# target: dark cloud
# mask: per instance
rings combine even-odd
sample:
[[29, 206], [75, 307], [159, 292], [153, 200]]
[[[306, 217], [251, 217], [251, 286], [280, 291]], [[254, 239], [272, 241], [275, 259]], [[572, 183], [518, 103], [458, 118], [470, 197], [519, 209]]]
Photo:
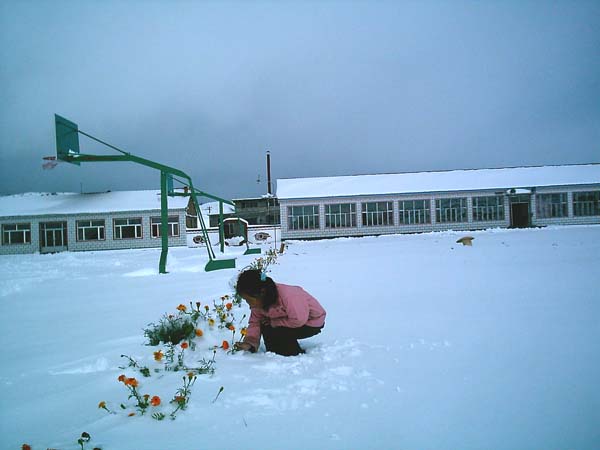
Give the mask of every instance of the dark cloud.
[[[265, 192], [265, 150], [271, 150], [274, 178], [447, 169], [592, 162], [599, 161], [600, 123], [600, 4], [596, 2], [33, 2], [14, 2], [0, 5], [1, 66], [0, 71], [0, 194], [30, 191], [87, 191], [158, 188], [159, 176], [153, 170], [128, 164], [100, 163], [42, 171], [40, 157], [54, 153], [53, 113], [58, 113], [78, 123], [81, 129], [132, 153], [187, 171], [199, 188], [224, 197], [252, 196]], [[82, 138], [84, 152], [107, 152]]]

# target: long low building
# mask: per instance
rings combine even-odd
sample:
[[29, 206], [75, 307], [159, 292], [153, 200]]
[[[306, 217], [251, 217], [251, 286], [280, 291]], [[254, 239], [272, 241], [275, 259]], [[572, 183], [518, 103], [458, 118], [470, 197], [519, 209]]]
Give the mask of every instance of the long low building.
[[[0, 196], [0, 221], [1, 237], [0, 254], [45, 253], [64, 251], [82, 251], [161, 247], [160, 231], [161, 217], [161, 191], [151, 190], [143, 191], [123, 191], [96, 193], [30, 193], [6, 196]], [[186, 217], [187, 197], [168, 197], [169, 229], [169, 246], [186, 246]]]
[[448, 230], [474, 230], [478, 229], [600, 223], [600, 164], [571, 165], [408, 173], [285, 179], [277, 179], [277, 197], [280, 203], [282, 239], [300, 239], [424, 232]]

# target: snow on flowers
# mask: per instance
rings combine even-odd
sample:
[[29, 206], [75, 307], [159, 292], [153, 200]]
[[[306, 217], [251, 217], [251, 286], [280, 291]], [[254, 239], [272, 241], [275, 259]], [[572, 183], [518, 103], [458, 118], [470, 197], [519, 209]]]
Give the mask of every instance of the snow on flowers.
[[[241, 299], [233, 299], [228, 295], [224, 295], [210, 305], [204, 305], [199, 301], [177, 305], [175, 313], [163, 315], [158, 322], [149, 324], [144, 332], [148, 345], [162, 347], [149, 353], [143, 364], [129, 355], [121, 355], [128, 363], [120, 368], [142, 374], [142, 379], [123, 373], [116, 380], [128, 390], [127, 400], [112, 408], [103, 399], [97, 407], [115, 415], [118, 408], [129, 417], [142, 416], [151, 410], [151, 416], [158, 421], [167, 417], [174, 419], [179, 411], [185, 410], [191, 396], [191, 389], [200, 375], [210, 375], [214, 374], [217, 351], [221, 351], [231, 355], [237, 351], [233, 345], [236, 337], [236, 329], [240, 327], [240, 334], [244, 337], [246, 329], [243, 325], [246, 315], [235, 317], [241, 304]], [[151, 379], [153, 374], [166, 374], [172, 372], [185, 372], [185, 376], [179, 379], [184, 381], [167, 402], [151, 391]], [[212, 358], [198, 358], [187, 354], [199, 349], [212, 351]], [[151, 393], [142, 393], [147, 390]]]

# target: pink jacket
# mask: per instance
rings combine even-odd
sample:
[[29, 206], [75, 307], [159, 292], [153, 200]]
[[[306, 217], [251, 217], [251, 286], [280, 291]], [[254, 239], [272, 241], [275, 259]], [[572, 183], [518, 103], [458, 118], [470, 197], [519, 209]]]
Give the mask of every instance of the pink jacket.
[[325, 320], [326, 312], [317, 300], [300, 287], [276, 283], [278, 294], [278, 301], [266, 311], [260, 308], [252, 308], [246, 335], [244, 341], [251, 344], [256, 350], [259, 347], [261, 335], [260, 326], [263, 319], [268, 318], [272, 327], [279, 327], [298, 328], [304, 326], [317, 327], [323, 327]]

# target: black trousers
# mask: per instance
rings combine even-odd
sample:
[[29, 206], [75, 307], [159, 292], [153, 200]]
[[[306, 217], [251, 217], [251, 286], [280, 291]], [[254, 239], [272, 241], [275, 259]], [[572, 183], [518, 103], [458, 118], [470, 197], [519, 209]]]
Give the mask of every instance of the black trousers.
[[298, 328], [272, 327], [268, 325], [261, 325], [261, 332], [265, 344], [266, 350], [272, 352], [285, 356], [294, 356], [305, 352], [299, 345], [297, 340], [307, 338], [319, 334], [323, 327], [317, 328], [316, 327], [304, 326]]

